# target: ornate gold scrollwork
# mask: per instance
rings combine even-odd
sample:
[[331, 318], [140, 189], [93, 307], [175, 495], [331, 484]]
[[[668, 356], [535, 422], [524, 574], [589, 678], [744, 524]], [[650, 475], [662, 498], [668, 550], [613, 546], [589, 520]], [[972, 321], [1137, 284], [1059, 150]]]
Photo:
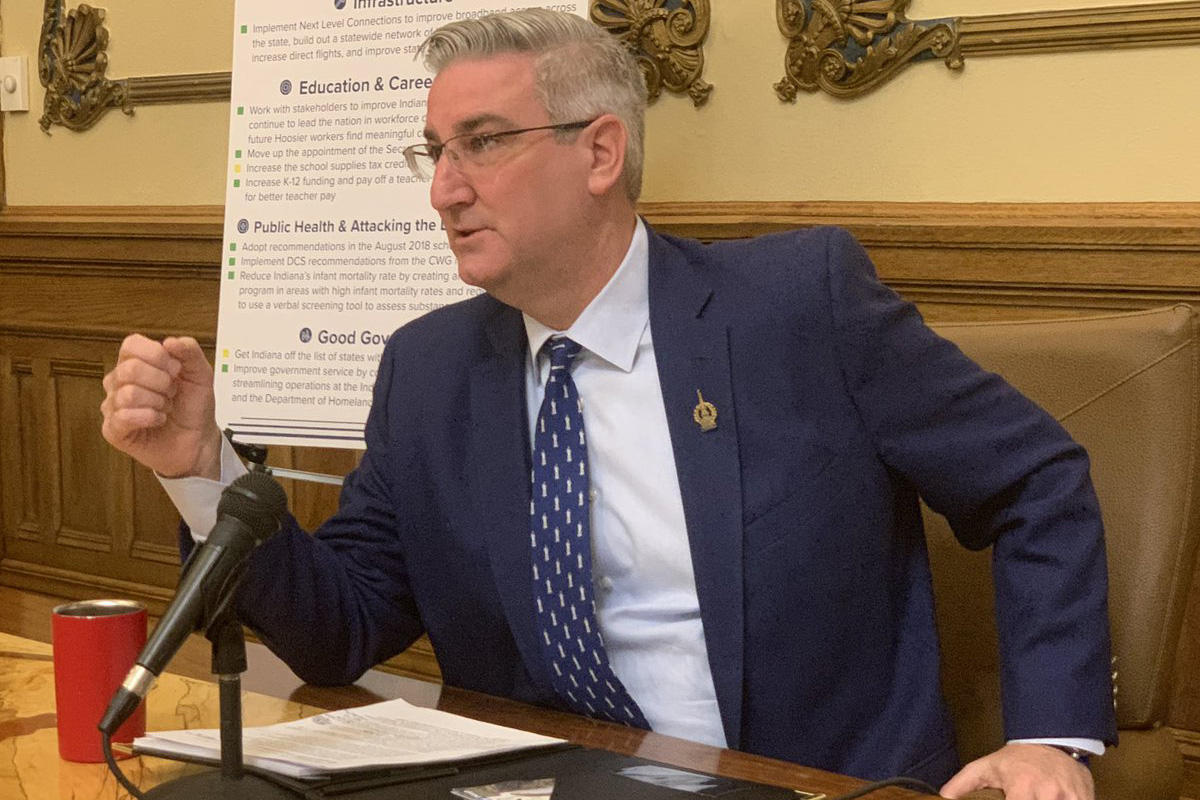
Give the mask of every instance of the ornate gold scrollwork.
[[108, 33], [103, 24], [106, 11], [83, 4], [64, 15], [63, 0], [46, 0], [39, 49], [39, 79], [46, 90], [43, 115], [39, 121], [42, 130], [48, 133], [51, 125], [58, 124], [75, 131], [87, 130], [110, 108], [119, 107], [127, 114], [132, 114], [127, 87], [121, 82], [114, 82], [106, 79]]
[[777, 0], [777, 17], [780, 30], [789, 40], [785, 61], [785, 77], [773, 86], [781, 100], [795, 101], [798, 89], [813, 91], [821, 90], [838, 97], [848, 98], [866, 94], [891, 79], [912, 61], [932, 57], [943, 58], [948, 68], [961, 69], [963, 62], [959, 46], [958, 20], [910, 21], [904, 15], [910, 0]]
[[620, 38], [637, 59], [646, 81], [649, 102], [656, 100], [663, 88], [679, 94], [686, 92], [696, 106], [704, 105], [713, 87], [701, 78], [704, 61], [701, 46], [708, 32], [711, 16], [709, 0], [592, 0], [590, 12], [592, 20]]

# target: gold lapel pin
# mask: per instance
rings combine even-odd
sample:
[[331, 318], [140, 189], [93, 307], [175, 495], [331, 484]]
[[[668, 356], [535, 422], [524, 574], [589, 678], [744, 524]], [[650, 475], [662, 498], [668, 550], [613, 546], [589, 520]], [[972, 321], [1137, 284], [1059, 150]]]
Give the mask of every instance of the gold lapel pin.
[[700, 390], [697, 390], [698, 402], [693, 411], [693, 419], [703, 432], [708, 432], [716, 429], [717, 425], [717, 410], [714, 405], [704, 400]]

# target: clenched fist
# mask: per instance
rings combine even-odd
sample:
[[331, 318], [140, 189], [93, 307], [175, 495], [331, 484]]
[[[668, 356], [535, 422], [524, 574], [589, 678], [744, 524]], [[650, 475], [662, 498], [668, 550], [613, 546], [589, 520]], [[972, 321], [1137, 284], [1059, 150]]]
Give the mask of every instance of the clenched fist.
[[102, 435], [110, 444], [164, 477], [200, 476], [216, 480], [220, 477], [221, 432], [216, 424], [212, 369], [197, 342], [189, 337], [168, 337], [159, 343], [136, 333], [123, 340], [116, 367], [102, 380], [107, 395], [101, 405], [103, 417]]

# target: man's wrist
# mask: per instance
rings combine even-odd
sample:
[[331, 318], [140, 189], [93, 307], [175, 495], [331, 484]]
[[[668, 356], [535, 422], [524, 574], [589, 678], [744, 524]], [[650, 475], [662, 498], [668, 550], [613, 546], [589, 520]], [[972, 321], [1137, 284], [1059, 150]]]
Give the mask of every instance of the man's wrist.
[[216, 425], [214, 420], [211, 433], [206, 437], [206, 445], [202, 447], [194, 473], [195, 476], [221, 482], [225, 471], [224, 464], [224, 452], [228, 444], [225, 436]]
[[1102, 755], [1106, 749], [1102, 740], [1083, 737], [1038, 737], [1034, 738], [1021, 738], [1008, 740], [1008, 744], [1033, 745], [1039, 745], [1056, 749], [1082, 764], [1088, 767], [1090, 757]]
[[204, 441], [199, 445], [195, 461], [183, 471], [176, 473], [169, 473], [156, 469], [155, 473], [160, 479], [171, 480], [180, 480], [192, 478], [201, 478], [214, 481], [221, 481], [224, 467], [224, 461], [223, 452], [226, 446], [226, 439], [214, 422], [211, 434], [206, 436]]

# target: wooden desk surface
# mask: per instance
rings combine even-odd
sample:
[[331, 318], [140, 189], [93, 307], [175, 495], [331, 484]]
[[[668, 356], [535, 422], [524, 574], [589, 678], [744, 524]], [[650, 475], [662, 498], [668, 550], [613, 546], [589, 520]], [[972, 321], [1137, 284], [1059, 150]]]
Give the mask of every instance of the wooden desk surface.
[[[306, 686], [260, 644], [247, 646], [250, 668], [243, 679], [243, 714], [246, 725], [267, 724], [396, 697], [469, 717], [568, 739], [577, 743], [701, 771], [834, 795], [859, 787], [863, 781], [797, 765], [533, 707], [498, 698], [373, 671], [352, 687], [331, 689]], [[129, 796], [116, 785], [103, 764], [77, 764], [61, 760], [57, 755], [51, 646], [0, 632], [0, 798], [7, 800], [122, 800]], [[165, 673], [148, 697], [147, 728], [153, 730], [218, 726], [218, 690], [212, 681]], [[197, 769], [159, 758], [141, 757], [121, 761], [122, 768], [134, 783], [143, 789]], [[870, 795], [874, 798], [916, 798], [915, 794], [891, 789]]]

